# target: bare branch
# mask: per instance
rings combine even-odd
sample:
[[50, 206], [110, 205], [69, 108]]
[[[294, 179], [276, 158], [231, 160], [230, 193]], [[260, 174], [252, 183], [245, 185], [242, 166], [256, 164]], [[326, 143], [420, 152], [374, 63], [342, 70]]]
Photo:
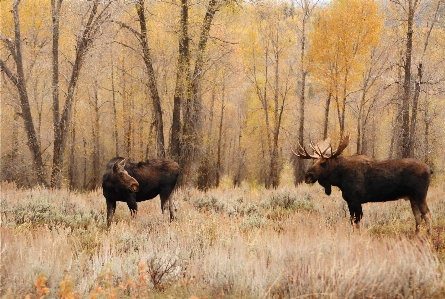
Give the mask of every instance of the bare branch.
[[16, 87], [18, 86], [18, 79], [7, 66], [5, 62], [1, 59], [0, 60], [0, 71], [4, 71], [7, 76]]
[[141, 41], [143, 38], [142, 34], [137, 31], [128, 25], [122, 22], [118, 21], [112, 21], [115, 23], [121, 26], [121, 28], [125, 28], [126, 29], [135, 35], [138, 40]]

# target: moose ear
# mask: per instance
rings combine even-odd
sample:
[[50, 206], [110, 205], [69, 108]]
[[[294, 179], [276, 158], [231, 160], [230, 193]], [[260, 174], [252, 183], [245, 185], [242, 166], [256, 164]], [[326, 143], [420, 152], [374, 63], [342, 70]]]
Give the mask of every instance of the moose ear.
[[120, 165], [119, 166], [119, 161], [116, 161], [113, 165], [112, 169], [115, 173], [119, 171]]
[[125, 165], [126, 159], [124, 159], [120, 161], [119, 160], [114, 163], [113, 166], [113, 172], [118, 172], [122, 171], [122, 170]]

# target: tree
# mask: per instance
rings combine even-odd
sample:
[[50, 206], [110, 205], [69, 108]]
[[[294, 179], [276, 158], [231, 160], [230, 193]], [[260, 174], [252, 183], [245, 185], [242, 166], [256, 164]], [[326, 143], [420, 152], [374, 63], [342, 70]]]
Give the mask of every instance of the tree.
[[396, 127], [394, 139], [397, 150], [396, 155], [400, 157], [414, 157], [414, 153], [416, 137], [416, 129], [419, 116], [419, 103], [422, 86], [425, 82], [423, 80], [425, 68], [425, 56], [428, 50], [429, 43], [433, 30], [436, 26], [440, 18], [441, 8], [444, 4], [442, 0], [427, 2], [419, 0], [407, 0], [405, 1], [393, 0], [389, 2], [394, 5], [396, 17], [401, 19], [405, 36], [403, 49], [401, 49], [401, 58], [403, 66], [401, 75], [402, 89], [397, 95], [399, 107], [396, 120]]
[[371, 51], [369, 59], [363, 72], [359, 91], [356, 95], [356, 100], [351, 102], [350, 106], [357, 119], [356, 149], [356, 153], [371, 155], [368, 151], [367, 144], [367, 126], [370, 119], [375, 116], [375, 111], [378, 101], [382, 96], [383, 92], [392, 84], [383, 84], [381, 81], [382, 75], [383, 77], [388, 70], [388, 57], [386, 49], [383, 47], [378, 47]]
[[[187, 66], [191, 59], [186, 57], [191, 54], [184, 48], [181, 54], [186, 56], [179, 59], [185, 65], [178, 67], [179, 73], [190, 77], [179, 81], [185, 83], [186, 88], [182, 94], [183, 98], [181, 101], [183, 116], [180, 137], [177, 133], [170, 139], [176, 145], [178, 136], [180, 140], [180, 163], [182, 170], [178, 182], [179, 185], [189, 184], [194, 184], [194, 171], [199, 161], [199, 154], [202, 143], [202, 106], [201, 83], [205, 72], [204, 68], [206, 63], [205, 58], [207, 49], [207, 45], [210, 35], [210, 30], [215, 16], [221, 7], [230, 3], [224, 0], [210, 0], [207, 4], [206, 11], [200, 26], [200, 30], [193, 71], [189, 73], [186, 71], [193, 68]], [[180, 38], [180, 46], [184, 47], [184, 41], [190, 38], [186, 36], [187, 30], [181, 29], [182, 35]], [[187, 27], [186, 14], [181, 17], [181, 25]], [[173, 124], [177, 123], [178, 119], [174, 119]], [[173, 115], [178, 118], [178, 114]], [[177, 130], [177, 125], [173, 127]]]
[[[310, 18], [318, 3], [318, 0], [313, 3], [307, 0], [300, 0], [299, 3], [301, 10], [300, 26], [297, 27], [300, 34], [299, 40], [300, 44], [300, 68], [299, 97], [299, 112], [298, 135], [298, 141], [303, 146], [304, 142], [305, 108], [306, 96], [306, 79], [308, 72], [306, 63], [307, 47], [307, 35], [308, 27], [310, 24]], [[298, 159], [294, 156], [292, 156], [294, 167], [295, 185], [303, 181], [305, 172], [303, 159]]]
[[45, 186], [47, 185], [46, 178], [42, 157], [42, 151], [38, 139], [32, 115], [26, 82], [24, 67], [22, 47], [22, 39], [21, 34], [19, 8], [20, 0], [14, 0], [12, 11], [13, 15], [14, 29], [14, 35], [13, 40], [0, 34], [0, 40], [5, 43], [10, 55], [12, 56], [16, 70], [14, 74], [4, 59], [0, 59], [0, 70], [3, 71], [11, 82], [16, 88], [20, 99], [21, 113], [28, 139], [28, 146], [32, 154], [33, 163], [32, 163], [38, 184]]
[[134, 3], [139, 24], [140, 32], [134, 29], [128, 24], [118, 21], [116, 22], [131, 32], [137, 39], [142, 50], [142, 57], [146, 68], [147, 78], [147, 85], [149, 89], [151, 99], [154, 113], [154, 121], [156, 133], [156, 142], [157, 156], [162, 158], [165, 157], [165, 147], [163, 127], [164, 125], [162, 113], [161, 100], [158, 89], [156, 76], [153, 64], [153, 60], [150, 48], [147, 24], [145, 10], [145, 0], [138, 0]]
[[[55, 135], [54, 140], [53, 164], [51, 178], [51, 187], [61, 188], [62, 184], [62, 170], [64, 162], [64, 155], [71, 123], [75, 91], [84, 62], [87, 54], [93, 43], [100, 33], [103, 25], [110, 17], [107, 11], [112, 2], [106, 2], [100, 10], [103, 1], [99, 0], [95, 0], [90, 6], [83, 25], [83, 28], [77, 38], [76, 46], [75, 57], [69, 81], [63, 110], [61, 116], [59, 111], [58, 94], [58, 85], [53, 85], [53, 92], [54, 128]], [[53, 7], [53, 19], [54, 23], [53, 28], [53, 38], [58, 40], [58, 19], [60, 10], [61, 0], [59, 0], [58, 5]], [[53, 44], [53, 71], [58, 71], [58, 67], [54, 65], [58, 63], [58, 54], [57, 47]], [[59, 74], [53, 74], [53, 84], [57, 84], [58, 81], [54, 79]]]
[[406, 21], [407, 25], [406, 38], [406, 46], [404, 66], [403, 94], [401, 97], [401, 115], [400, 119], [401, 137], [401, 143], [399, 148], [401, 149], [401, 157], [410, 157], [410, 136], [409, 113], [411, 94], [411, 70], [412, 64], [413, 42], [413, 32], [414, 18], [421, 1], [417, 0], [404, 1], [408, 7], [406, 7], [399, 1], [393, 1], [396, 3], [406, 12]]
[[[166, 154], [184, 165], [183, 185], [213, 189], [220, 181], [224, 186], [231, 180], [235, 186], [246, 183], [271, 187], [292, 183], [295, 169], [288, 163], [291, 147], [322, 135], [339, 135], [340, 128], [350, 132], [358, 152], [380, 159], [393, 152], [399, 157], [401, 129], [394, 130], [401, 111], [405, 74], [408, 0], [382, 1], [335, 0], [322, 3], [316, 0], [241, 2], [235, 4], [232, 0], [200, 1], [193, 0], [116, 2], [112, 1], [105, 13], [103, 22], [111, 18], [116, 26], [103, 23], [93, 37], [94, 41], [83, 55], [81, 68], [75, 68], [78, 46], [93, 7], [93, 1], [47, 1], [38, 6], [29, 1], [15, 1], [16, 15], [13, 0], [4, 0], [0, 2], [1, 118], [0, 179], [14, 181], [19, 187], [30, 187], [37, 184], [57, 185], [65, 176], [72, 189], [90, 189], [99, 184], [104, 162], [118, 154], [138, 161], [162, 155], [157, 151], [163, 149], [160, 132], [165, 136]], [[419, 1], [413, 25], [409, 109], [410, 155], [425, 160], [437, 170], [445, 164], [440, 160], [445, 145], [443, 138], [445, 63], [445, 41], [443, 13], [445, 8], [443, 0]], [[378, 23], [367, 8], [379, 3], [378, 16], [387, 13], [379, 36], [376, 32]], [[62, 146], [63, 119], [67, 103], [71, 108], [65, 151]], [[155, 106], [150, 86], [157, 88], [159, 107]], [[74, 89], [70, 86], [73, 70], [79, 71]], [[97, 7], [97, 18], [108, 2], [102, 1]], [[318, 4], [308, 15], [306, 8]]]
[[182, 104], [188, 90], [189, 90], [190, 64], [190, 51], [189, 44], [190, 40], [188, 26], [189, 28], [189, 5], [188, 0], [181, 0], [180, 7], [180, 19], [178, 37], [178, 52], [175, 89], [174, 94], [174, 100], [170, 140], [170, 156], [178, 162], [181, 154], [181, 144], [180, 140], [181, 132], [181, 114]]
[[289, 50], [292, 44], [291, 39], [285, 38], [287, 26], [286, 19], [282, 14], [282, 10], [266, 8], [264, 11], [260, 10], [254, 22], [256, 28], [252, 28], [247, 37], [249, 39], [245, 41], [245, 61], [248, 79], [249, 79], [255, 92], [255, 96], [259, 100], [263, 114], [266, 146], [268, 153], [268, 162], [267, 175], [265, 178], [265, 186], [276, 188], [279, 184], [279, 138], [282, 125], [286, 102], [289, 98], [292, 87], [290, 83], [292, 72], [293, 61], [289, 57]]
[[308, 56], [310, 63], [310, 71], [328, 97], [330, 103], [331, 96], [335, 100], [339, 127], [340, 139], [344, 135], [347, 101], [349, 96], [356, 88], [366, 62], [369, 58], [369, 52], [378, 43], [381, 29], [383, 24], [375, 1], [353, 0], [333, 0], [326, 9], [322, 11], [319, 18], [316, 22], [310, 36], [311, 46]]
[[156, 131], [156, 141], [157, 153], [159, 157], [164, 158], [165, 156], [164, 131], [163, 133], [163, 121], [161, 105], [161, 100], [159, 95], [157, 86], [155, 73], [153, 68], [152, 59], [148, 42], [147, 29], [145, 13], [144, 0], [138, 0], [135, 4], [140, 26], [140, 31], [139, 39], [143, 52], [143, 57], [147, 70], [148, 81], [147, 82], [149, 88], [150, 94], [152, 100], [154, 112], [154, 119]]

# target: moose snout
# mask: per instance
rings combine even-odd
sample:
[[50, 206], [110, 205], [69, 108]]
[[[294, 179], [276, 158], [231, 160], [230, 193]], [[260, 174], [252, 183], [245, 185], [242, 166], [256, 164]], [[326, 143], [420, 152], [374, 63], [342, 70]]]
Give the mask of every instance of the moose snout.
[[129, 189], [130, 189], [131, 192], [138, 192], [139, 190], [139, 184], [132, 184]]
[[316, 180], [312, 174], [310, 173], [308, 174], [306, 174], [305, 177], [305, 183], [310, 184], [312, 184], [316, 182]]

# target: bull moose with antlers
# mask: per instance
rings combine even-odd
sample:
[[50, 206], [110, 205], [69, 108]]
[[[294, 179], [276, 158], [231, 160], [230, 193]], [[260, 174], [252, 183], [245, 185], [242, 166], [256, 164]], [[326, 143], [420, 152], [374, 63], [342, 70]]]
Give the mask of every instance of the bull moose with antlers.
[[384, 202], [404, 198], [410, 201], [416, 224], [415, 231], [419, 233], [421, 218], [426, 222], [428, 235], [431, 233], [431, 214], [427, 205], [426, 198], [432, 172], [431, 168], [426, 164], [418, 160], [409, 158], [381, 161], [376, 161], [364, 155], [339, 156], [349, 143], [349, 134], [341, 140], [337, 149], [333, 151], [329, 138], [316, 144], [309, 143], [314, 153], [310, 155], [305, 148], [300, 145], [294, 155], [303, 159], [316, 159], [315, 163], [305, 172], [305, 183], [312, 184], [318, 181], [324, 188], [327, 195], [331, 195], [331, 186], [338, 186], [342, 192], [342, 196], [347, 203], [350, 214], [351, 224], [355, 223], [356, 227], [360, 228], [360, 221], [363, 215], [362, 204], [369, 202]]

